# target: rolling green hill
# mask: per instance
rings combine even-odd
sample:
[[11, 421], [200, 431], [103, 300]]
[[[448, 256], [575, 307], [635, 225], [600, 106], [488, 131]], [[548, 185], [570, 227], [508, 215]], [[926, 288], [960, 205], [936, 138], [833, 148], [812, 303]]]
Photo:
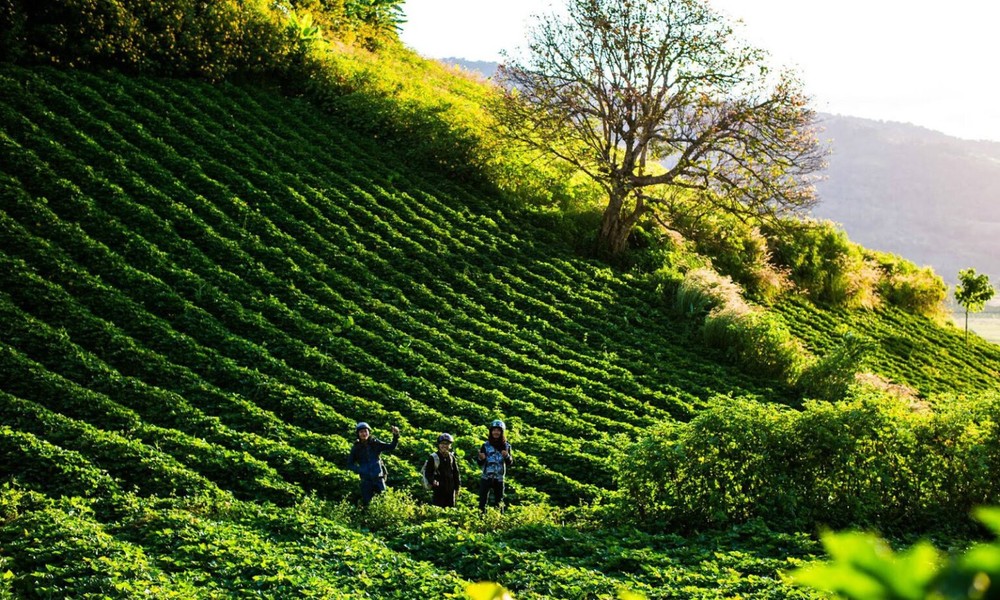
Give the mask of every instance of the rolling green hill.
[[[544, 217], [489, 189], [409, 166], [398, 151], [358, 132], [348, 115], [333, 121], [307, 103], [250, 87], [39, 68], [0, 70], [0, 482], [0, 596], [225, 597], [435, 598], [458, 592], [466, 581], [497, 579], [525, 598], [608, 597], [623, 585], [654, 597], [806, 597], [780, 582], [777, 571], [818, 550], [809, 536], [773, 533], [759, 521], [720, 532], [640, 532], [613, 518], [603, 525], [577, 506], [604, 499], [614, 489], [621, 445], [665, 422], [686, 422], [718, 396], [797, 407], [803, 399], [782, 384], [742, 372], [699, 341], [698, 323], [669, 309], [672, 301], [648, 279], [578, 257]], [[961, 332], [894, 309], [872, 312], [830, 311], [790, 298], [774, 310], [817, 356], [830, 349], [846, 326], [876, 340], [873, 371], [924, 396], [1000, 391], [1000, 348], [977, 339], [966, 348]], [[423, 499], [417, 470], [440, 430], [454, 434], [467, 483], [476, 481], [471, 459], [490, 419], [505, 418], [518, 459], [511, 474], [509, 515], [477, 516], [471, 492], [450, 516], [412, 505], [408, 497]], [[343, 465], [358, 421], [369, 421], [383, 437], [392, 423], [404, 430], [399, 451], [387, 461], [396, 493], [368, 516], [355, 510], [356, 478]]]

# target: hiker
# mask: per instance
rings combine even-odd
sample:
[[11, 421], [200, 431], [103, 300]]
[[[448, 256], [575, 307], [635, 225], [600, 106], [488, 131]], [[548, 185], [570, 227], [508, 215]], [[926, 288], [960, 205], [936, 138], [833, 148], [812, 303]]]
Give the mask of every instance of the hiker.
[[480, 448], [476, 462], [483, 468], [480, 484], [479, 495], [479, 507], [481, 511], [485, 510], [491, 490], [493, 493], [495, 503], [503, 512], [504, 480], [506, 468], [510, 466], [513, 460], [510, 444], [506, 441], [505, 432], [506, 427], [502, 420], [496, 419], [489, 426], [489, 436]]
[[438, 447], [437, 451], [430, 454], [422, 469], [424, 485], [432, 490], [432, 501], [435, 506], [444, 507], [456, 507], [458, 494], [461, 488], [461, 480], [457, 460], [451, 449], [454, 439], [449, 433], [441, 433], [437, 439]]
[[363, 505], [367, 506], [375, 495], [385, 491], [386, 487], [385, 482], [387, 471], [380, 456], [383, 452], [390, 453], [397, 448], [399, 437], [399, 428], [395, 426], [390, 427], [393, 437], [391, 443], [387, 443], [372, 437], [371, 428], [366, 422], [359, 422], [356, 426], [357, 439], [349, 455], [347, 465], [349, 469], [359, 474], [362, 500]]

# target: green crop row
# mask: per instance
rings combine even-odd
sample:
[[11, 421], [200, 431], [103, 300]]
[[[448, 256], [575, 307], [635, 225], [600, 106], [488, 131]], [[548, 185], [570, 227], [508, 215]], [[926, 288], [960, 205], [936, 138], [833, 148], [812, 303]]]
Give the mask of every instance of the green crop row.
[[[493, 192], [413, 168], [396, 152], [299, 102], [250, 88], [43, 69], [30, 71], [0, 68], [0, 372], [0, 476], [15, 483], [0, 490], [3, 585], [19, 594], [134, 596], [139, 589], [164, 597], [224, 597], [239, 594], [273, 597], [444, 597], [459, 592], [464, 580], [497, 579], [525, 598], [612, 596], [622, 587], [660, 597], [810, 597], [781, 583], [777, 572], [816, 551], [809, 542], [742, 525], [714, 537], [641, 534], [628, 528], [639, 519], [684, 530], [723, 514], [728, 523], [782, 514], [769, 502], [791, 460], [762, 453], [749, 433], [746, 447], [714, 443], [754, 415], [743, 406], [801, 402], [785, 385], [741, 373], [695, 341], [696, 324], [670, 311], [654, 284], [575, 256], [536, 216]], [[419, 468], [438, 430], [453, 431], [467, 489], [475, 490], [474, 456], [489, 419], [506, 418], [517, 458], [507, 485], [513, 505], [506, 515], [479, 515], [467, 490], [454, 511], [435, 511], [394, 490], [364, 514], [342, 501], [356, 494], [356, 477], [343, 468], [354, 420], [405, 427], [400, 447], [388, 460], [391, 486], [415, 493]], [[868, 313], [827, 312], [790, 299], [775, 309], [818, 356], [831, 351], [847, 325], [878, 339], [873, 369], [921, 391], [996, 389], [996, 352], [891, 309]], [[993, 497], [980, 476], [926, 486], [921, 497]], [[853, 502], [871, 499], [852, 483], [820, 489], [843, 501], [815, 512], [846, 519]], [[656, 464], [637, 459], [636, 443], [650, 445], [686, 478], [657, 478]], [[922, 473], [958, 464], [928, 452], [904, 465]], [[871, 459], [863, 447], [809, 467], [815, 471]], [[893, 497], [863, 473], [850, 481], [866, 481], [886, 507]], [[876, 524], [902, 517], [883, 508], [869, 519]], [[679, 446], [670, 433], [683, 430], [700, 433]], [[727, 421], [716, 414], [727, 402], [738, 412]], [[687, 484], [679, 499], [658, 487]], [[515, 525], [534, 509], [537, 523]], [[925, 436], [956, 434], [943, 425]], [[707, 427], [713, 418], [737, 425]], [[18, 508], [17, 493], [33, 500]], [[397, 526], [379, 530], [380, 517]]]
[[925, 396], [947, 393], [975, 393], [998, 389], [999, 372], [996, 366], [1000, 357], [1000, 347], [974, 337], [967, 348], [962, 332], [950, 326], [929, 327], [927, 319], [893, 307], [881, 308], [873, 312], [820, 310], [811, 304], [795, 298], [789, 298], [775, 306], [775, 310], [798, 337], [806, 342], [815, 354], [829, 352], [838, 339], [848, 332], [865, 336], [876, 342], [869, 367], [894, 382], [911, 386]]
[[463, 581], [446, 570], [412, 559], [341, 525], [307, 503], [291, 508], [260, 506], [196, 494], [183, 499], [146, 499], [123, 493], [115, 517], [104, 519], [93, 503], [79, 498], [47, 499], [14, 486], [0, 489], [0, 502], [11, 512], [0, 526], [0, 538], [10, 570], [5, 579], [19, 598], [82, 596], [128, 598], [146, 595], [159, 598], [220, 598], [242, 595], [277, 598], [292, 597], [348, 598], [353, 597], [406, 598], [413, 593], [439, 598], [457, 593]]
[[[269, 132], [291, 124], [281, 111], [253, 109], [264, 96], [233, 88], [241, 102], [228, 101], [216, 88], [201, 87], [183, 97], [161, 83], [149, 83], [155, 94], [122, 78], [100, 88], [98, 76], [84, 76], [92, 83], [55, 86], [36, 81], [43, 103], [72, 120], [48, 118], [40, 107], [20, 106], [21, 113], [43, 124], [52, 137], [32, 142], [76, 181], [80, 188], [35, 189], [33, 193], [101, 198], [82, 212], [92, 215], [86, 232], [165, 287], [143, 275], [124, 277], [120, 262], [86, 265], [164, 320], [159, 333], [137, 324], [128, 334], [147, 338], [187, 336], [196, 344], [162, 344], [154, 350], [223, 391], [265, 403], [282, 388], [269, 382], [248, 386], [226, 375], [233, 363], [291, 384], [290, 392], [308, 394], [326, 404], [347, 392], [337, 411], [352, 415], [365, 405], [359, 398], [380, 398], [379, 403], [424, 431], [447, 428], [465, 434], [496, 413], [532, 424], [531, 445], [549, 468], [604, 488], [609, 480], [602, 449], [608, 438], [587, 436], [588, 431], [636, 433], [660, 420], [690, 416], [690, 410], [725, 387], [733, 376], [676, 354], [643, 354], [614, 334], [629, 323], [669, 335], [670, 329], [634, 302], [610, 327], [587, 315], [621, 294], [592, 284], [609, 280], [576, 264], [552, 262], [534, 271], [517, 258], [524, 254], [502, 230], [510, 224], [502, 213], [475, 214], [446, 192], [415, 203], [422, 193], [403, 176], [378, 186], [374, 169], [348, 152], [337, 154], [296, 128], [292, 145]], [[435, 278], [457, 253], [464, 270], [447, 279]], [[207, 349], [221, 358], [220, 368], [197, 367]], [[583, 349], [595, 342], [609, 349], [601, 363]], [[462, 420], [443, 418], [432, 406], [445, 406]], [[184, 120], [194, 125], [182, 133], [169, 124]], [[490, 257], [492, 270], [479, 273], [484, 255]], [[236, 159], [225, 165], [214, 158], [219, 152]], [[50, 139], [60, 139], [66, 152], [51, 148]], [[360, 294], [353, 282], [371, 282]], [[701, 386], [699, 396], [677, 401]], [[85, 171], [85, 164], [101, 165], [100, 171]], [[327, 169], [329, 182], [315, 176]], [[81, 212], [66, 205], [65, 215]], [[227, 165], [247, 166], [238, 173]], [[587, 295], [574, 294], [574, 283]]]

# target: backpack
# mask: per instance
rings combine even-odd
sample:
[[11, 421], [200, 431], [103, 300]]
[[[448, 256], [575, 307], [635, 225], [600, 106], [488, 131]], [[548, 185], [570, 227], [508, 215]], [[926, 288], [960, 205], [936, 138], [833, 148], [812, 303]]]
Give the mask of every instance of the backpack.
[[[432, 490], [433, 486], [432, 481], [427, 479], [426, 469], [421, 469], [421, 475], [422, 483], [425, 489]], [[434, 473], [436, 474], [440, 468], [440, 456], [436, 451], [430, 454], [430, 459], [433, 459], [434, 465]], [[456, 460], [454, 453], [449, 453], [453, 462]]]
[[[421, 475], [422, 481], [424, 488], [429, 490], [433, 489], [432, 481], [428, 480], [427, 477], [426, 469], [421, 469]], [[440, 457], [436, 451], [430, 455], [430, 459], [433, 459], [434, 465], [434, 471], [435, 473], [439, 470], [440, 466]]]

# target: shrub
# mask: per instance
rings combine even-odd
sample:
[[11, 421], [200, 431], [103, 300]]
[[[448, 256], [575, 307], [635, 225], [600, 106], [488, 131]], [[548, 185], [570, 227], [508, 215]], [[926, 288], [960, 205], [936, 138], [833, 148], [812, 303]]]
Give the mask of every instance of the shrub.
[[943, 319], [947, 314], [945, 303], [947, 296], [947, 287], [942, 278], [929, 267], [920, 268], [911, 262], [892, 254], [871, 251], [869, 255], [876, 264], [881, 273], [879, 285], [879, 292], [884, 299], [891, 304], [909, 312], [926, 316], [935, 319]]
[[707, 344], [712, 347], [723, 348], [731, 360], [748, 372], [781, 379], [786, 383], [792, 383], [797, 379], [808, 356], [804, 346], [784, 324], [763, 310], [752, 308], [744, 304], [714, 309], [707, 317], [703, 330]]
[[749, 298], [766, 303], [772, 302], [790, 287], [786, 273], [774, 264], [769, 243], [759, 226], [724, 213], [704, 214], [699, 202], [687, 197], [678, 197], [667, 203], [667, 212], [672, 226], [682, 235], [691, 241], [693, 248], [699, 253], [709, 258], [714, 269], [720, 273], [728, 276], [741, 285]]
[[804, 396], [811, 398], [832, 401], [842, 399], [846, 394], [850, 385], [855, 381], [857, 373], [861, 370], [866, 360], [875, 348], [875, 342], [868, 337], [848, 332], [842, 335], [839, 345], [820, 359], [812, 362], [804, 370], [797, 383]]
[[769, 230], [768, 238], [771, 242], [775, 261], [787, 269], [792, 281], [814, 301], [822, 304], [850, 308], [873, 307], [876, 302], [873, 288], [877, 281], [877, 275], [865, 260], [861, 248], [849, 240], [845, 232], [831, 221], [791, 221], [787, 220]]
[[37, 64], [111, 68], [132, 72], [171, 76], [193, 76], [215, 81], [232, 78], [284, 82], [306, 75], [296, 70], [303, 65], [301, 53], [326, 32], [370, 49], [397, 39], [397, 29], [401, 19], [401, 0], [356, 0], [348, 2], [317, 2], [313, 0], [217, 0], [209, 3], [196, 0], [68, 0], [60, 2], [32, 2], [24, 0], [8, 0], [9, 13], [0, 22], [5, 33], [0, 40], [0, 59]]
[[68, 0], [59, 3], [15, 2], [11, 19], [20, 24], [15, 39], [8, 40], [3, 49], [7, 59], [79, 67], [98, 67], [169, 76], [195, 76], [219, 81], [235, 74], [245, 76], [276, 75], [287, 69], [297, 45], [286, 30], [284, 14], [264, 0], [241, 2], [230, 0], [206, 3], [193, 0], [177, 0], [124, 2], [120, 0]]
[[633, 229], [630, 235], [628, 251], [621, 255], [622, 267], [641, 273], [650, 273], [665, 267], [673, 266], [675, 256], [685, 243], [684, 239], [679, 235], [671, 235], [668, 230], [661, 229], [646, 223], [639, 223]]
[[416, 501], [408, 492], [389, 488], [384, 492], [377, 495], [360, 515], [360, 519], [363, 524], [373, 531], [383, 531], [396, 529], [413, 520], [417, 513]]
[[709, 269], [698, 269], [688, 273], [678, 287], [676, 295], [676, 308], [685, 314], [706, 316], [702, 330], [706, 344], [712, 347], [724, 349], [729, 360], [749, 372], [782, 379], [788, 383], [795, 381], [808, 356], [804, 346], [795, 338], [787, 327], [767, 312], [749, 305], [743, 300], [740, 287], [727, 276], [722, 276]]
[[917, 412], [899, 399], [870, 390], [852, 388], [854, 395], [841, 403], [807, 402], [802, 412], [743, 399], [719, 398], [688, 424], [663, 426], [625, 448], [624, 453], [635, 460], [616, 466], [622, 506], [646, 526], [678, 528], [716, 527], [762, 517], [771, 526], [801, 531], [823, 525], [836, 527], [867, 526], [897, 533], [934, 532], [969, 533], [966, 517], [975, 506], [998, 502], [1000, 496], [993, 473], [1000, 465], [1000, 430], [994, 416], [1000, 408], [1000, 397], [939, 399], [933, 410]]

